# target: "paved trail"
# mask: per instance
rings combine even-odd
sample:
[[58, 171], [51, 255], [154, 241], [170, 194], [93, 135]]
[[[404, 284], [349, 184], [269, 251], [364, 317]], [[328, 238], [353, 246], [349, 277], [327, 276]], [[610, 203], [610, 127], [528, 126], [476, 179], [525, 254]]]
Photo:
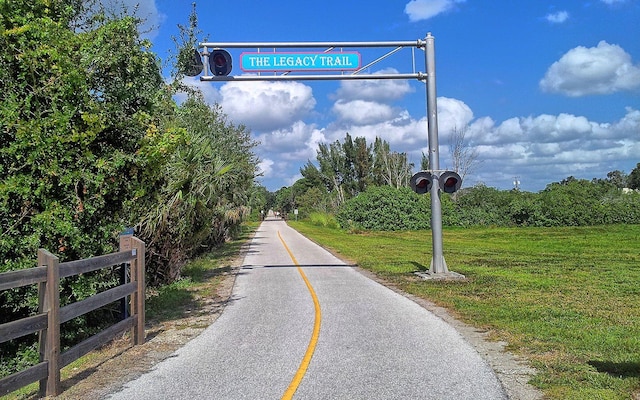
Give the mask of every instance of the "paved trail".
[[251, 244], [236, 282], [230, 303], [218, 320], [201, 334], [151, 371], [126, 385], [122, 391], [111, 395], [110, 399], [275, 399], [286, 398], [315, 399], [507, 399], [506, 395], [490, 367], [454, 329], [412, 301], [367, 278], [290, 228], [282, 220], [268, 219], [262, 223]]

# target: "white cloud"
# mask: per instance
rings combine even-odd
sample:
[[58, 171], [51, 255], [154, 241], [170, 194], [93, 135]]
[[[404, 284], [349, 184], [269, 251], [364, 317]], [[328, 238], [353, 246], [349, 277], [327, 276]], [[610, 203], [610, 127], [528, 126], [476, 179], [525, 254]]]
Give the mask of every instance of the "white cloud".
[[562, 23], [569, 19], [569, 13], [566, 11], [557, 11], [559, 12], [547, 14], [545, 18], [548, 22], [553, 23]]
[[[392, 111], [391, 117], [384, 119], [373, 118], [367, 123], [361, 123], [365, 121], [352, 120], [348, 123], [334, 124], [327, 127], [324, 131], [326, 143], [344, 139], [345, 133], [349, 133], [352, 138], [359, 137], [364, 137], [368, 143], [373, 143], [377, 136], [389, 143], [393, 151], [405, 152], [418, 163], [422, 152], [428, 152], [428, 137], [427, 118], [413, 119], [407, 110], [393, 110], [389, 108], [384, 111]], [[462, 101], [444, 97], [438, 97], [438, 126], [441, 146], [448, 146], [448, 138], [453, 129], [465, 127], [473, 118], [473, 114], [470, 108]]]
[[[407, 80], [400, 80], [385, 79], [381, 80], [347, 80], [341, 81], [340, 87], [334, 96], [339, 99], [348, 101], [353, 100], [365, 100], [383, 102], [387, 102], [399, 99], [412, 92], [413, 90]], [[398, 74], [397, 69], [389, 68], [374, 72], [373, 75], [380, 74]]]
[[345, 101], [339, 100], [333, 105], [333, 110], [338, 116], [340, 120], [353, 123], [359, 125], [366, 125], [390, 119], [394, 113], [392, 107], [380, 103], [362, 100]]
[[326, 142], [332, 142], [336, 140], [342, 141], [347, 131], [352, 138], [359, 137], [364, 137], [370, 145], [374, 142], [376, 137], [378, 137], [389, 142], [394, 151], [405, 151], [416, 150], [416, 146], [426, 146], [427, 142], [427, 134], [426, 119], [416, 120], [411, 118], [406, 111], [401, 111], [392, 118], [387, 120], [365, 125], [359, 125], [355, 124], [351, 125], [330, 126], [325, 129]]
[[628, 0], [602, 0], [600, 1], [608, 5], [612, 5], [625, 3]]
[[269, 154], [278, 154], [280, 159], [290, 161], [297, 161], [306, 160], [310, 158], [315, 158], [319, 142], [327, 142], [324, 131], [318, 129], [313, 125], [307, 124], [301, 121], [298, 121], [288, 128], [260, 134], [257, 138], [260, 142], [260, 151]]
[[620, 46], [609, 44], [605, 41], [601, 41], [596, 47], [587, 48], [582, 46], [577, 47], [569, 51], [561, 57], [559, 61], [552, 64], [540, 82], [540, 86], [544, 91], [560, 93], [570, 96], [575, 97], [593, 94], [608, 94], [623, 90], [636, 90], [640, 88], [640, 66], [633, 64], [630, 55], [623, 50]]
[[450, 133], [457, 129], [463, 129], [473, 118], [473, 111], [463, 101], [455, 99], [443, 97], [438, 97], [437, 101], [438, 111], [438, 128], [442, 136], [448, 137]]
[[557, 116], [544, 114], [539, 116], [523, 118], [520, 121], [520, 127], [528, 135], [530, 140], [534, 139], [536, 143], [564, 142], [579, 139], [583, 139], [592, 132], [593, 127], [589, 121], [585, 117], [566, 114], [561, 114]]
[[405, 7], [405, 12], [409, 17], [410, 21], [413, 22], [429, 19], [437, 15], [450, 10], [454, 8], [456, 4], [465, 2], [467, 0], [411, 0]]
[[628, 108], [625, 116], [615, 123], [600, 123], [589, 121], [586, 117], [567, 114], [534, 116], [509, 119], [496, 126], [488, 117], [474, 121], [469, 127], [469, 131], [473, 133], [473, 140], [484, 163], [482, 169], [474, 178], [491, 186], [498, 186], [502, 178], [504, 187], [515, 175], [524, 176], [529, 186], [535, 185], [544, 187], [548, 183], [561, 180], [569, 176], [583, 177], [587, 179], [606, 176], [607, 172], [617, 169], [625, 169], [623, 165], [635, 165], [640, 149], [640, 111]]
[[[479, 181], [491, 186], [505, 188], [511, 187], [514, 176], [519, 176], [524, 190], [539, 190], [549, 183], [573, 176], [586, 178], [603, 177], [610, 171], [617, 169], [628, 171], [637, 163], [637, 156], [640, 152], [640, 110], [629, 108], [620, 120], [609, 123], [593, 122], [586, 117], [563, 113], [556, 115], [544, 114], [525, 117], [515, 117], [496, 123], [489, 117], [474, 118], [473, 112], [468, 105], [458, 99], [438, 97], [438, 118], [440, 145], [440, 168], [448, 168], [452, 164], [449, 152], [449, 134], [453, 128], [467, 129], [467, 138], [470, 145], [478, 151], [482, 167], [468, 177], [465, 186], [471, 186]], [[427, 127], [426, 116], [416, 120], [405, 110], [395, 110], [389, 118], [368, 121], [364, 118], [334, 123], [322, 128], [299, 121], [288, 128], [260, 135], [258, 139], [262, 142], [259, 151], [271, 155], [265, 159], [273, 159], [274, 163], [269, 165], [268, 178], [277, 185], [292, 185], [299, 177], [299, 168], [308, 160], [315, 161], [318, 144], [344, 140], [345, 133], [349, 133], [352, 138], [363, 137], [371, 144], [377, 136], [390, 143], [392, 150], [407, 153], [411, 162], [418, 166], [422, 152], [428, 152]], [[385, 106], [372, 101], [371, 107]], [[345, 106], [352, 102], [342, 102]]]
[[261, 159], [261, 160], [258, 165], [258, 173], [265, 177], [270, 177], [272, 173], [273, 169], [272, 168], [274, 164], [274, 161], [270, 159], [264, 158], [266, 159]]
[[[206, 103], [211, 105], [215, 103], [220, 103], [222, 98], [219, 91], [216, 88], [211, 82], [200, 81], [199, 77], [185, 77], [182, 79], [182, 83], [187, 86], [191, 87], [200, 91], [202, 94]], [[176, 101], [180, 103], [185, 100], [187, 96], [186, 93], [180, 93], [175, 95]]]
[[316, 103], [311, 87], [297, 82], [230, 82], [225, 84], [220, 88], [220, 92], [222, 109], [234, 123], [241, 123], [253, 130], [262, 131], [269, 131], [288, 128], [295, 122], [300, 120], [314, 109]]

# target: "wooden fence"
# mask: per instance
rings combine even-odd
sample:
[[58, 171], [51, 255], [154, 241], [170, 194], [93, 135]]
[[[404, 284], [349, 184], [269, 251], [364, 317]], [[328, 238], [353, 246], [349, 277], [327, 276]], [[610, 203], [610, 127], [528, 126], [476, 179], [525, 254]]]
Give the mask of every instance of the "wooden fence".
[[[145, 243], [129, 234], [120, 237], [120, 252], [76, 261], [59, 263], [58, 257], [43, 249], [38, 251], [38, 266], [30, 269], [7, 272], [0, 274], [0, 291], [16, 288], [32, 284], [38, 284], [39, 307], [36, 315], [2, 324], [0, 324], [0, 344], [39, 331], [40, 362], [34, 366], [0, 379], [0, 397], [36, 381], [40, 381], [39, 396], [56, 396], [61, 393], [60, 376], [60, 369], [96, 348], [110, 341], [127, 330], [131, 331], [132, 345], [144, 344], [145, 306]], [[65, 351], [61, 353], [60, 344], [60, 324], [118, 300], [129, 298], [130, 315], [119, 322]], [[119, 264], [129, 266], [130, 281], [80, 301], [60, 308], [60, 279], [113, 266]]]

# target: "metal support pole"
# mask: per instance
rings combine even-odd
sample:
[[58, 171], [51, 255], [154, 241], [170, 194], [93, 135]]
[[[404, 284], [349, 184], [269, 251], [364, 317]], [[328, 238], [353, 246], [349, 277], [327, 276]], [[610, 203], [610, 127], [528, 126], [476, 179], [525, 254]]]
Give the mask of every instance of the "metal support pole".
[[[439, 170], [439, 154], [438, 133], [436, 83], [435, 74], [435, 53], [434, 38], [429, 32], [425, 40], [426, 45], [425, 52], [426, 78], [427, 112], [427, 121], [430, 170]], [[433, 184], [430, 190], [431, 204], [431, 215], [432, 245], [433, 251], [429, 274], [445, 274], [449, 272], [443, 254], [442, 223], [442, 216], [439, 183], [437, 179], [433, 179]]]

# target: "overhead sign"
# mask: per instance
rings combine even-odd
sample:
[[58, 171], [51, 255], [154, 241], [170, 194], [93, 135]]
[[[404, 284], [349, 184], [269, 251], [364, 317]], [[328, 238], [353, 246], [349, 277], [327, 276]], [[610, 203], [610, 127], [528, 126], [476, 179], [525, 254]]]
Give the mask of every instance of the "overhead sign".
[[356, 52], [282, 52], [270, 53], [246, 52], [241, 54], [240, 59], [241, 69], [246, 72], [274, 72], [297, 71], [333, 71], [356, 70], [360, 68], [361, 58], [360, 53]]

